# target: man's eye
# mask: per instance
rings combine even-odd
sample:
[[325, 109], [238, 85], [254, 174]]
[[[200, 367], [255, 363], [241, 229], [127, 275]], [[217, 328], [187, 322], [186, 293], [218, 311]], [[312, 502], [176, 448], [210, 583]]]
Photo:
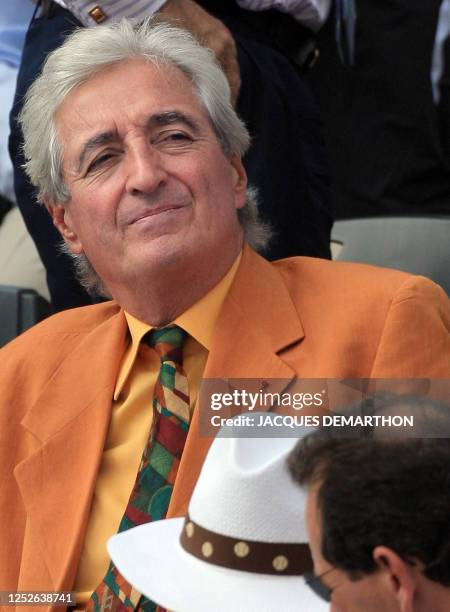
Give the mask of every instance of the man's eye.
[[154, 144], [177, 144], [181, 143], [192, 142], [192, 137], [188, 134], [184, 132], [180, 132], [166, 132], [161, 134], [155, 139]]
[[111, 153], [106, 153], [101, 155], [95, 159], [91, 163], [88, 168], [88, 172], [95, 170], [110, 159], [111, 159], [112, 155]]
[[183, 140], [188, 139], [186, 140], [191, 140], [190, 136], [189, 136], [186, 134], [181, 132], [177, 132], [170, 135], [169, 134], [169, 138], [176, 140]]

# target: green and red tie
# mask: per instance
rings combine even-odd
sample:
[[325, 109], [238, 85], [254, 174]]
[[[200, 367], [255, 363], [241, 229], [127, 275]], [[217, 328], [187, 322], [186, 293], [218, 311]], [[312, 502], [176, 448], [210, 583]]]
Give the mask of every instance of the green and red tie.
[[[189, 414], [189, 394], [187, 378], [182, 366], [182, 351], [186, 333], [177, 326], [169, 326], [164, 328], [151, 330], [144, 336], [143, 341], [156, 350], [160, 358], [160, 370], [154, 390], [152, 406], [153, 410], [152, 428], [141, 461], [133, 489], [118, 531], [121, 532], [141, 524], [165, 518], [188, 431], [188, 424], [174, 413]], [[103, 580], [92, 595], [85, 610], [96, 612], [123, 612], [131, 610], [147, 612], [154, 612], [162, 609], [133, 589], [120, 574], [115, 566], [111, 563]]]

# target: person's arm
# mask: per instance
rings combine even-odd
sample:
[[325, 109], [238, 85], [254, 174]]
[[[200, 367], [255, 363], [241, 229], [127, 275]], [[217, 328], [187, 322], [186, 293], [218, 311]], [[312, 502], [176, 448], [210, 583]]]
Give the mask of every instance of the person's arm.
[[230, 85], [232, 101], [236, 103], [241, 83], [235, 42], [231, 33], [223, 23], [208, 13], [192, 0], [168, 0], [159, 11], [161, 17], [188, 30], [203, 44], [213, 50], [227, 77]]
[[92, 5], [80, 0], [56, 0], [69, 10], [87, 27], [91, 27], [112, 21], [117, 21], [124, 17], [131, 19], [138, 22], [153, 14], [157, 13], [162, 18], [188, 30], [203, 44], [212, 49], [225, 72], [229, 82], [232, 101], [235, 102], [238, 96], [241, 82], [236, 47], [232, 34], [222, 22], [208, 13], [192, 0], [138, 0], [132, 3], [128, 0], [101, 0], [92, 10]]
[[274, 9], [289, 14], [298, 21], [312, 30], [317, 31], [324, 23], [329, 13], [331, 5], [331, 0], [235, 0], [243, 8], [254, 11], [260, 11]]

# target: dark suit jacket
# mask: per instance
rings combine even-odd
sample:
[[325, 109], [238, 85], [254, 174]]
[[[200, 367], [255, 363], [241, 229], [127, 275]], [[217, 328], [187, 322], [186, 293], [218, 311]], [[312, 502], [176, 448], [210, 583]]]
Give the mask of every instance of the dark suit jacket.
[[335, 24], [333, 12], [318, 36], [321, 53], [320, 61], [310, 75], [312, 83], [324, 115], [327, 131], [327, 143], [330, 154], [333, 202], [336, 218], [397, 214], [450, 214], [450, 171], [449, 146], [432, 97], [430, 69], [438, 16], [441, 0], [355, 0], [357, 13], [355, 36], [355, 66], [343, 66], [339, 59], [335, 39]]

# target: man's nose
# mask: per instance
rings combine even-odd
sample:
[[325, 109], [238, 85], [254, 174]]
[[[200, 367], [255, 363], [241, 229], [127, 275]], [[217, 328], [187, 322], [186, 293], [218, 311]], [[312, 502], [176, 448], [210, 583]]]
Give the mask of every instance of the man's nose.
[[160, 152], [152, 148], [151, 144], [144, 141], [140, 141], [128, 149], [127, 156], [127, 169], [126, 188], [127, 192], [133, 195], [146, 194], [152, 193], [167, 180], [167, 175]]

